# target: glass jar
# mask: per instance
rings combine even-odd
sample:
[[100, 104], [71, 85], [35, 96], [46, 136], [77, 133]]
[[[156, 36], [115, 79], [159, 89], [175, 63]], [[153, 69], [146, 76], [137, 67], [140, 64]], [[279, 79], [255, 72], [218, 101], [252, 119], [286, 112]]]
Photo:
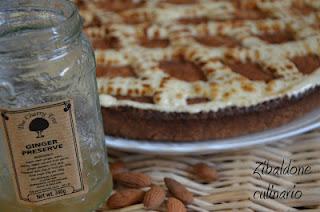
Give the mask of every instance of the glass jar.
[[82, 160], [83, 174], [88, 186], [88, 192], [79, 196], [64, 199], [36, 206], [24, 204], [17, 200], [14, 181], [10, 173], [9, 155], [5, 141], [4, 132], [0, 129], [0, 211], [43, 211], [47, 212], [54, 211], [91, 211], [97, 208], [107, 197], [111, 193], [112, 181], [109, 173], [104, 142], [104, 137], [96, 84], [95, 69], [95, 60], [92, 47], [82, 32], [82, 25], [81, 18], [74, 4], [67, 0], [53, 0], [49, 1], [37, 0], [0, 0], [0, 109], [15, 110], [34, 107], [39, 105], [73, 99], [74, 115]]

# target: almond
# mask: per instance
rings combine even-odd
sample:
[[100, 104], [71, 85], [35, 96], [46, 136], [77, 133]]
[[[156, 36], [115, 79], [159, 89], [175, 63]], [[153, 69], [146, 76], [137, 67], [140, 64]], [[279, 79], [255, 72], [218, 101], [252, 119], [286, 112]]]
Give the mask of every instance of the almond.
[[151, 181], [150, 177], [142, 173], [139, 173], [128, 172], [124, 173], [117, 174], [114, 176], [114, 180], [120, 184], [127, 187], [134, 188], [140, 188], [147, 187], [151, 185]]
[[159, 186], [152, 186], [150, 190], [146, 192], [146, 193], [144, 197], [144, 202], [143, 200], [144, 206], [148, 209], [157, 209], [163, 202], [165, 198], [165, 193], [164, 189]]
[[187, 211], [183, 203], [179, 200], [175, 198], [171, 197], [169, 199], [168, 197], [167, 206], [167, 212], [185, 212]]
[[183, 202], [187, 204], [191, 203], [193, 200], [193, 194], [189, 191], [187, 190], [185, 186], [184, 186], [180, 183], [173, 179], [169, 178], [165, 178], [164, 180], [166, 185], [168, 189], [174, 197], [175, 197]]
[[119, 191], [115, 193], [108, 199], [107, 204], [109, 208], [114, 209], [125, 207], [142, 202], [144, 197], [145, 192], [141, 190], [135, 189], [124, 189], [126, 190]]
[[212, 182], [218, 179], [218, 175], [215, 169], [209, 167], [207, 164], [203, 163], [197, 163], [199, 164], [195, 164], [192, 169], [192, 172], [201, 179], [205, 181], [206, 182]]
[[118, 162], [110, 163], [109, 165], [110, 171], [113, 177], [117, 174], [124, 173], [122, 172], [127, 172], [127, 169], [125, 165], [122, 161], [116, 161]]

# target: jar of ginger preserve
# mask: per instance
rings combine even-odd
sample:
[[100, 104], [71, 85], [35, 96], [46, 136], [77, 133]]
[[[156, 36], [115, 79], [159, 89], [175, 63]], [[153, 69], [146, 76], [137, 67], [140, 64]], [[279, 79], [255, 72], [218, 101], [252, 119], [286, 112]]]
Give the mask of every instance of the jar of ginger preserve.
[[110, 193], [112, 185], [107, 162], [105, 147], [103, 141], [104, 137], [96, 85], [95, 70], [95, 61], [92, 47], [82, 32], [82, 21], [74, 4], [67, 0], [0, 0], [0, 155], [0, 211], [31, 211], [59, 212], [66, 211], [92, 211], [101, 205]]

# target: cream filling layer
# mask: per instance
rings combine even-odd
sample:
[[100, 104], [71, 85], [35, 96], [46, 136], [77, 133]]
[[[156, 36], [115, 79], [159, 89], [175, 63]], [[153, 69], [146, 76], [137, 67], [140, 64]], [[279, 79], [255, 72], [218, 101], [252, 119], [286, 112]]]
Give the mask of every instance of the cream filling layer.
[[154, 110], [162, 112], [185, 112], [189, 113], [210, 112], [215, 112], [229, 107], [233, 107], [246, 108], [257, 105], [261, 103], [266, 102], [277, 99], [286, 97], [293, 98], [297, 97], [307, 91], [320, 85], [320, 68], [319, 68], [311, 74], [303, 77], [296, 81], [291, 81], [289, 85], [282, 82], [279, 86], [282, 88], [280, 92], [276, 93], [268, 94], [264, 92], [264, 89], [261, 89], [261, 92], [255, 92], [251, 95], [241, 95], [241, 93], [237, 93], [227, 100], [220, 99], [212, 100], [210, 102], [191, 105], [174, 105], [169, 102], [166, 104], [155, 104], [143, 103], [127, 100], [118, 100], [110, 95], [104, 94], [100, 94], [100, 102], [102, 107], [110, 107], [127, 106], [140, 109], [147, 110]]

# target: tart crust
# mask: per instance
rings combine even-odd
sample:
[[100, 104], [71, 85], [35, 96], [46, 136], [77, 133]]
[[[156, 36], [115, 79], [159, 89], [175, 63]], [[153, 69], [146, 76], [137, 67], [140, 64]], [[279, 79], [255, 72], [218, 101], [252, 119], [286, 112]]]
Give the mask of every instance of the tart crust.
[[103, 119], [105, 124], [105, 132], [109, 135], [135, 139], [171, 141], [192, 141], [227, 138], [258, 132], [278, 127], [300, 117], [313, 110], [320, 107], [320, 87], [307, 92], [302, 96], [290, 99], [286, 98], [279, 99], [263, 103], [259, 105], [249, 108], [228, 108], [223, 111], [215, 112], [191, 114], [189, 113], [169, 113], [152, 110], [144, 110], [126, 106], [122, 107], [118, 107], [102, 108]]

